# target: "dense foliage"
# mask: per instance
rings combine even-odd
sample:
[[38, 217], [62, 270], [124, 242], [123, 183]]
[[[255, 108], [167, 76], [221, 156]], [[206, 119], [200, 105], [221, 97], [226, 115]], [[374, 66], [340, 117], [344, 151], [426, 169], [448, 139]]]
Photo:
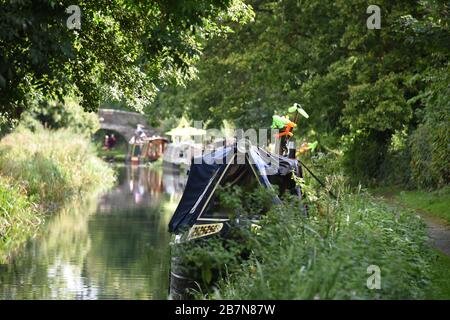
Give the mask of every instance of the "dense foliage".
[[49, 130], [42, 127], [38, 122], [33, 122], [36, 126], [33, 132], [21, 125], [0, 141], [0, 264], [4, 262], [11, 256], [11, 252], [22, 244], [38, 230], [38, 228], [45, 219], [45, 214], [53, 212], [62, 205], [83, 195], [93, 194], [111, 186], [114, 181], [114, 174], [111, 168], [97, 157], [95, 150], [87, 137], [68, 129]]
[[226, 21], [249, 20], [252, 12], [239, 0], [203, 0], [175, 1], [171, 0], [143, 2], [126, 0], [77, 1], [81, 16], [81, 29], [69, 29], [65, 22], [73, 22], [74, 17], [65, 11], [74, 1], [36, 0], [15, 1], [1, 0], [0, 5], [0, 113], [9, 118], [18, 118], [23, 110], [27, 109], [29, 101], [41, 97], [61, 100], [69, 93], [80, 96], [85, 110], [96, 110], [101, 101], [107, 98], [126, 101], [130, 106], [139, 109], [153, 99], [158, 87], [168, 82], [181, 83], [193, 77], [195, 70], [191, 65], [198, 60], [204, 39], [227, 31]]
[[234, 121], [238, 127], [268, 127], [274, 110], [284, 112], [293, 102], [299, 102], [311, 115], [309, 120], [301, 122], [298, 130], [301, 136], [310, 135], [331, 147], [343, 142], [345, 154], [343, 163], [355, 182], [370, 182], [387, 179], [394, 183], [406, 183], [424, 187], [438, 187], [449, 183], [449, 107], [450, 7], [447, 0], [417, 1], [381, 1], [377, 3], [381, 9], [381, 30], [369, 30], [366, 25], [368, 3], [362, 0], [314, 1], [287, 0], [283, 1], [251, 0], [256, 15], [254, 22], [240, 27], [225, 39], [216, 39], [207, 44], [204, 57], [199, 66], [199, 79], [191, 83], [185, 88], [168, 88], [159, 95], [151, 111], [155, 117], [186, 114], [197, 120], [212, 120], [210, 125], [218, 126], [223, 118]]
[[[205, 283], [217, 279], [218, 290], [204, 285], [202, 294], [210, 298], [243, 299], [423, 299], [430, 279], [429, 273], [432, 256], [425, 232], [425, 226], [420, 217], [407, 211], [381, 204], [364, 193], [349, 195], [346, 189], [337, 200], [330, 199], [325, 193], [316, 193], [316, 197], [309, 195], [309, 215], [305, 216], [294, 200], [287, 201], [282, 205], [272, 207], [259, 223], [259, 228], [252, 230], [243, 223], [240, 230], [235, 225], [231, 237], [194, 241], [184, 245], [180, 251], [187, 265], [198, 272], [192, 274]], [[369, 266], [380, 267], [381, 288], [377, 290], [367, 288], [368, 278], [373, 274]], [[236, 198], [232, 197], [231, 201], [236, 202]]]
[[113, 170], [98, 158], [94, 148], [86, 137], [75, 133], [68, 129], [50, 130], [40, 127], [33, 132], [28, 129], [19, 126], [14, 132], [3, 138], [0, 142], [0, 175], [9, 177], [22, 185], [31, 199], [47, 207], [61, 204], [69, 199], [87, 192], [98, 190], [111, 185], [114, 180]]
[[71, 131], [88, 137], [96, 133], [100, 127], [98, 116], [92, 112], [85, 112], [81, 106], [76, 101], [68, 99], [68, 100], [62, 102], [45, 100], [30, 102], [28, 110], [23, 113], [20, 120], [21, 125], [28, 128], [33, 131], [38, 130], [42, 127], [55, 130], [65, 128], [70, 129]]
[[[310, 217], [306, 218], [301, 215], [291, 206], [276, 208], [264, 220], [254, 248], [254, 256], [245, 263], [243, 272], [232, 275], [220, 292], [223, 298], [240, 299], [411, 299], [422, 298], [429, 279], [427, 273], [431, 259], [423, 223], [420, 218], [408, 212], [402, 212], [376, 203], [364, 195], [342, 197], [342, 205], [336, 207], [331, 204], [324, 215], [318, 210], [310, 209]], [[381, 290], [371, 290], [367, 287], [368, 269], [372, 265], [379, 266], [381, 273]]]
[[421, 115], [422, 119], [418, 127], [410, 137], [412, 177], [417, 184], [422, 187], [437, 186], [442, 186], [449, 183], [450, 179], [450, 146], [449, 142], [450, 132], [450, 63], [447, 67], [441, 70], [433, 70], [428, 72], [425, 76], [424, 80], [430, 83], [429, 89], [425, 90], [420, 97], [424, 103], [425, 107]]

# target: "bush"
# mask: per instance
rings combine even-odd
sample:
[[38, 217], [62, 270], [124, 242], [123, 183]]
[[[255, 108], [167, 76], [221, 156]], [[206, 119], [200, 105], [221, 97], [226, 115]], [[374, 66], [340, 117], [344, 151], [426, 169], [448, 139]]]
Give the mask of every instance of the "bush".
[[18, 183], [22, 185], [30, 197], [35, 197], [38, 202], [46, 205], [59, 204], [74, 196], [111, 185], [114, 179], [113, 171], [97, 157], [94, 149], [87, 138], [68, 129], [50, 130], [37, 127], [35, 133], [23, 127], [18, 127], [14, 132], [3, 138], [0, 142], [0, 174], [10, 177]]
[[385, 132], [370, 131], [368, 132], [358, 132], [346, 141], [344, 155], [342, 161], [343, 167], [350, 180], [355, 184], [359, 184], [370, 185], [376, 183], [376, 179], [380, 172], [380, 168], [385, 159], [388, 148], [389, 134]]
[[20, 123], [31, 130], [34, 131], [43, 126], [49, 129], [53, 129], [70, 128], [73, 132], [87, 136], [94, 134], [100, 127], [99, 121], [97, 115], [94, 113], [85, 112], [81, 106], [75, 101], [68, 98], [64, 103], [43, 99], [32, 101], [28, 110], [22, 114]]
[[208, 292], [209, 286], [216, 282], [230, 273], [238, 272], [250, 245], [250, 238], [245, 234], [244, 229], [234, 229], [241, 231], [231, 235], [226, 239], [215, 236], [204, 239], [200, 238], [186, 243], [177, 244], [172, 252], [173, 256], [178, 257], [181, 270], [192, 279], [195, 279], [201, 286], [202, 290]]
[[[272, 202], [273, 196], [273, 192], [266, 192], [263, 188], [258, 188], [251, 192], [245, 192], [238, 186], [226, 186], [217, 188], [217, 194], [221, 208], [227, 211], [231, 220], [229, 232], [227, 234], [226, 238], [216, 236], [205, 238], [200, 238], [174, 246], [173, 255], [178, 258], [185, 274], [200, 282], [203, 288], [207, 288], [212, 283], [225, 276], [229, 273], [237, 272], [244, 258], [248, 256], [251, 250], [252, 236], [252, 232], [248, 218], [250, 216], [259, 215], [270, 207]], [[235, 218], [242, 219], [239, 224]]]
[[423, 110], [418, 110], [418, 116], [422, 118], [421, 123], [417, 129], [411, 136], [410, 140], [411, 154], [411, 164], [412, 178], [418, 187], [427, 188], [440, 188], [450, 183], [450, 146], [449, 142], [450, 130], [449, 121], [450, 123], [450, 63], [445, 66], [446, 67], [427, 70], [422, 80], [428, 85], [418, 97], [425, 107]]
[[411, 152], [412, 156], [411, 161], [411, 168], [412, 178], [418, 188], [439, 188], [449, 184], [450, 182], [450, 146], [448, 142], [448, 137], [450, 137], [450, 129], [448, 123], [441, 122], [439, 123], [421, 125], [412, 135], [410, 139]]

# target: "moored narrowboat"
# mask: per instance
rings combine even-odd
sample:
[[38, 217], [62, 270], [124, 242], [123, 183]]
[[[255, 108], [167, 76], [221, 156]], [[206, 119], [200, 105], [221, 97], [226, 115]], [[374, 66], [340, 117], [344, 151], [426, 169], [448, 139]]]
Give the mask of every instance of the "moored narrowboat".
[[[296, 160], [270, 153], [258, 147], [248, 143], [244, 143], [218, 149], [195, 159], [191, 165], [188, 180], [182, 197], [175, 211], [169, 224], [169, 231], [174, 234], [173, 246], [202, 238], [217, 236], [226, 237], [235, 221], [231, 221], [233, 215], [221, 208], [217, 193], [218, 188], [226, 186], [231, 187], [238, 186], [244, 190], [252, 191], [259, 187], [272, 190], [276, 185], [278, 193], [273, 196], [273, 204], [281, 203], [281, 196], [286, 193], [294, 195], [301, 200], [302, 194], [300, 189], [292, 178], [294, 174], [301, 176], [301, 168]], [[184, 274], [179, 257], [173, 255], [170, 278], [170, 296], [174, 299], [184, 299], [189, 298], [188, 289], [198, 289], [200, 283], [188, 275]], [[259, 217], [248, 217], [248, 219], [257, 221]]]

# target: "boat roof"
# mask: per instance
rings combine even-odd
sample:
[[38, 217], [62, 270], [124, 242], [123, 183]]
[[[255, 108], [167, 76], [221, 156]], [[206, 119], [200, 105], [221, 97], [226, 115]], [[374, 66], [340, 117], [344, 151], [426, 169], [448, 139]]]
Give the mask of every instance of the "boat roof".
[[153, 137], [148, 137], [143, 140], [146, 141], [150, 141], [161, 140], [167, 142], [168, 142], [168, 139], [164, 137], [160, 136], [151, 136]]
[[[292, 172], [298, 172], [298, 164], [297, 160], [284, 157], [268, 152], [256, 146], [250, 145], [245, 152], [240, 152], [235, 143], [233, 146], [223, 147], [194, 159], [191, 165], [188, 180], [184, 192], [176, 210], [175, 211], [169, 224], [169, 231], [177, 233], [184, 226], [191, 226], [204, 211], [208, 209], [208, 205], [218, 185], [225, 180], [224, 178], [233, 171], [229, 169], [233, 166], [248, 166], [251, 170], [240, 171], [246, 175], [253, 174], [262, 186], [266, 188], [272, 188], [272, 183], [270, 178], [274, 176], [283, 177], [290, 180]], [[241, 180], [236, 180], [238, 185]], [[275, 199], [280, 202], [279, 198]]]

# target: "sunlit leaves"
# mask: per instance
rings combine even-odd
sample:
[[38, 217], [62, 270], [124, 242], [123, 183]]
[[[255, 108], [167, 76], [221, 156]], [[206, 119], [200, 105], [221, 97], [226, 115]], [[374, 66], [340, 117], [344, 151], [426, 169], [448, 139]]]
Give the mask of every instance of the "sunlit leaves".
[[[207, 37], [229, 31], [227, 23], [231, 20], [241, 21], [251, 19], [251, 10], [239, 0], [177, 1], [144, 2], [128, 1], [80, 1], [76, 4], [81, 8], [81, 31], [68, 30], [65, 25], [66, 16], [65, 9], [71, 1], [19, 1], [2, 1], [0, 15], [0, 111], [13, 118], [18, 116], [26, 106], [26, 96], [33, 88], [45, 95], [61, 97], [69, 93], [81, 96], [83, 105], [87, 110], [95, 110], [104, 99], [118, 99], [139, 110], [152, 101], [158, 87], [172, 82], [182, 84], [194, 77], [196, 69], [191, 66], [200, 58], [202, 43]], [[31, 79], [32, 87], [23, 85], [25, 78]], [[41, 83], [35, 88], [34, 83]]]

